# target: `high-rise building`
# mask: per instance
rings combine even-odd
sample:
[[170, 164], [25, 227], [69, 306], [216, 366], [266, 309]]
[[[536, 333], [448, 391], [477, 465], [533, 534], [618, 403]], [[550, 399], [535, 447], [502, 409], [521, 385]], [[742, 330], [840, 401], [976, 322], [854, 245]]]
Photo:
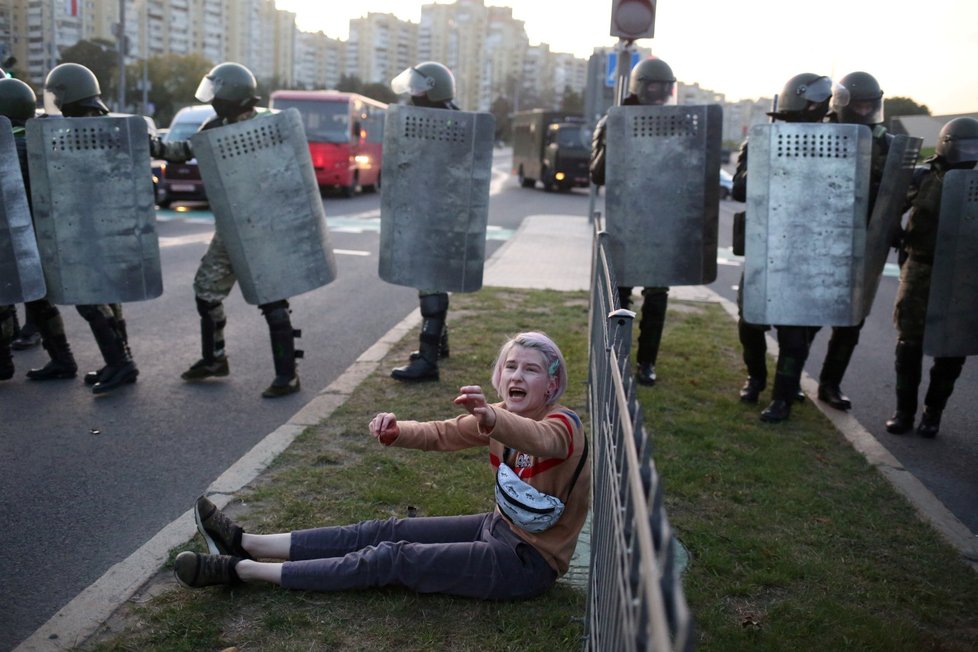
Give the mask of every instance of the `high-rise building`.
[[417, 63], [418, 24], [407, 21], [402, 21], [392, 14], [370, 12], [367, 16], [351, 20], [349, 24], [349, 36], [347, 44], [346, 74], [356, 75], [362, 82], [379, 82], [388, 81], [408, 67]]

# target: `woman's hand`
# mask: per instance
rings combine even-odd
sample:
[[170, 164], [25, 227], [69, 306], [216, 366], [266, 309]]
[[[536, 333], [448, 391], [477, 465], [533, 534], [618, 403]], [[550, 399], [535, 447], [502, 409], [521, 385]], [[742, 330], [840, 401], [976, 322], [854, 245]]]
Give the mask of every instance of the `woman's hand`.
[[399, 435], [399, 428], [397, 424], [396, 417], [393, 413], [378, 413], [369, 423], [370, 433], [384, 445], [390, 446]]
[[472, 415], [476, 417], [482, 429], [487, 432], [491, 432], [495, 424], [495, 413], [492, 407], [488, 403], [480, 386], [465, 386], [461, 387], [459, 396], [454, 399], [453, 403], [462, 406]]

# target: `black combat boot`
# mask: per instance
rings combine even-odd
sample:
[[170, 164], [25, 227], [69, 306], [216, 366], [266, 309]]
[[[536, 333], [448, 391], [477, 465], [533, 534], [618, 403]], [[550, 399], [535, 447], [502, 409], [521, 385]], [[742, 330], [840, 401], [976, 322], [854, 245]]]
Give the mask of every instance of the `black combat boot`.
[[26, 378], [37, 381], [74, 378], [77, 374], [77, 366], [64, 331], [63, 320], [57, 307], [46, 301], [42, 300], [37, 302], [32, 302], [27, 305], [28, 310], [32, 315], [40, 333], [43, 347], [49, 354], [50, 360], [44, 367], [29, 370]]
[[421, 331], [419, 338], [419, 356], [411, 361], [406, 366], [395, 368], [391, 373], [392, 378], [408, 382], [433, 381], [439, 380], [438, 357], [441, 334], [445, 326], [449, 301], [447, 293], [437, 293], [420, 297], [420, 308], [423, 319]]
[[782, 353], [779, 357], [772, 395], [772, 402], [761, 412], [760, 419], [765, 422], [772, 423], [780, 422], [789, 419], [792, 401], [798, 401], [800, 375], [805, 361]]
[[852, 401], [842, 393], [840, 385], [858, 341], [860, 331], [862, 324], [850, 327], [839, 327], [833, 328], [832, 335], [828, 345], [825, 359], [820, 373], [818, 393], [818, 399], [838, 410], [850, 410]]
[[755, 325], [738, 318], [738, 334], [742, 347], [742, 357], [748, 372], [748, 379], [740, 390], [739, 395], [742, 402], [754, 404], [758, 402], [760, 393], [766, 388], [767, 368], [767, 347], [765, 331], [764, 327]]
[[927, 438], [933, 438], [939, 433], [941, 416], [949, 398], [953, 391], [955, 382], [961, 373], [965, 357], [940, 357], [934, 359], [934, 364], [930, 372], [930, 382], [925, 398], [925, 408], [916, 431], [918, 435]]
[[229, 375], [229, 365], [225, 350], [225, 345], [223, 332], [226, 325], [226, 317], [223, 309], [223, 305], [221, 301], [208, 302], [196, 297], [197, 310], [200, 317], [201, 349], [201, 359], [196, 362], [186, 371], [181, 374], [181, 378], [186, 381], [197, 381], [212, 377], [225, 377]]
[[[113, 323], [119, 337], [121, 337], [124, 349], [127, 356], [132, 360], [131, 350], [129, 346], [126, 321], [122, 318], [114, 318]], [[93, 386], [98, 383], [101, 379], [102, 374], [106, 371], [107, 367], [103, 367], [96, 371], [87, 372], [83, 378], [84, 383], [88, 385]], [[121, 314], [121, 309], [118, 313]]]
[[[441, 336], [439, 341], [438, 358], [443, 359], [450, 357], [450, 351], [447, 326], [443, 326]], [[418, 359], [421, 355], [420, 351], [415, 350], [408, 356], [411, 361]]]
[[260, 306], [268, 323], [275, 371], [275, 377], [270, 385], [261, 393], [264, 398], [275, 398], [295, 393], [300, 390], [300, 382], [297, 373], [296, 359], [303, 357], [303, 351], [295, 349], [295, 338], [301, 337], [301, 331], [293, 329], [287, 302], [283, 300]]
[[139, 372], [129, 354], [115, 318], [106, 316], [97, 306], [91, 305], [77, 306], [77, 310], [89, 324], [106, 365], [98, 373], [98, 378], [92, 387], [93, 394], [107, 393], [123, 385], [135, 382]]
[[0, 380], [7, 380], [13, 377], [15, 372], [10, 345], [14, 338], [16, 312], [12, 306], [0, 307]]
[[885, 422], [886, 431], [893, 434], [905, 434], [913, 429], [915, 416], [918, 404], [918, 389], [921, 378], [923, 350], [920, 342], [899, 340], [895, 352], [896, 388], [897, 407], [893, 416]]

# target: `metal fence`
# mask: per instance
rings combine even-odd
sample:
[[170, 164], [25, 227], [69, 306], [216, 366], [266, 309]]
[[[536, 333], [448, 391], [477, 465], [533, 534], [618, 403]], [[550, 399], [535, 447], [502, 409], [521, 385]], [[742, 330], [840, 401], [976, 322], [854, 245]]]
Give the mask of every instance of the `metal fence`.
[[606, 237], [597, 218], [592, 259], [589, 364], [589, 403], [593, 458], [593, 500], [585, 650], [597, 652], [641, 650], [667, 650], [684, 651], [693, 649], [692, 624], [675, 561], [677, 542], [666, 517], [661, 483], [652, 458], [652, 442], [644, 427], [642, 413], [634, 394], [634, 383], [627, 367], [635, 312], [620, 309], [616, 282], [608, 257]]

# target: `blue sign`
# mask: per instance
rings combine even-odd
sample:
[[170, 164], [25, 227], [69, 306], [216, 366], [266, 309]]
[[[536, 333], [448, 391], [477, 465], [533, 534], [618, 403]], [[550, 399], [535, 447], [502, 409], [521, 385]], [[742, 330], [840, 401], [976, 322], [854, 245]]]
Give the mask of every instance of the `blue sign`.
[[[617, 51], [608, 52], [607, 59], [605, 85], [609, 87], [614, 87], [617, 75]], [[629, 71], [637, 64], [641, 57], [640, 52], [632, 52]]]

